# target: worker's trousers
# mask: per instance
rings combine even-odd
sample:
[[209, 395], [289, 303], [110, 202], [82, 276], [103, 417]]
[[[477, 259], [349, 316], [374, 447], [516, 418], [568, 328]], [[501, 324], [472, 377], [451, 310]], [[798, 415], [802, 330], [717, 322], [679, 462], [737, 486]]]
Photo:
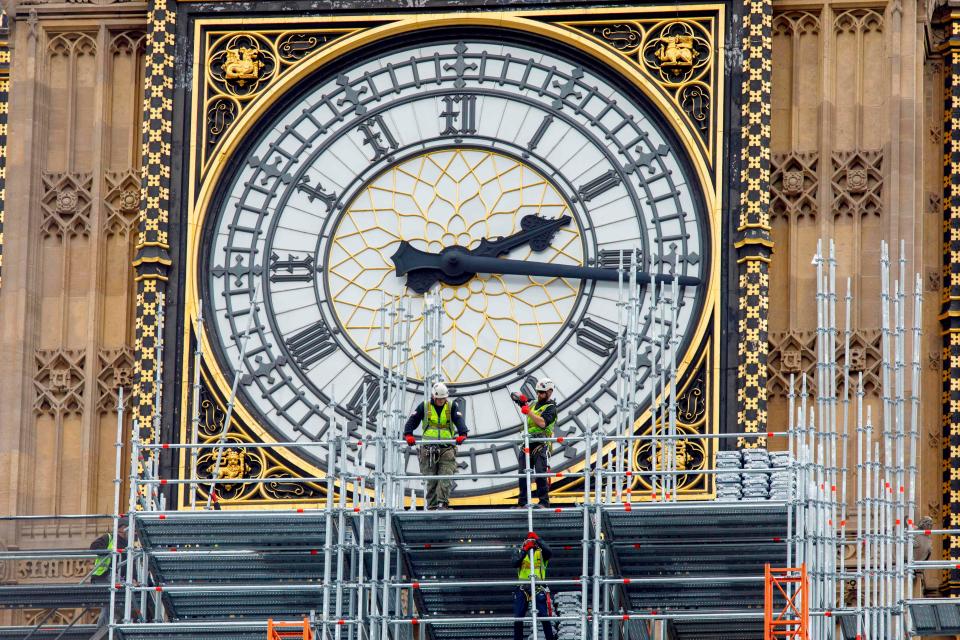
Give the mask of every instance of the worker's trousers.
[[[444, 446], [424, 445], [420, 447], [419, 456], [420, 473], [424, 476], [443, 475], [454, 475], [456, 471], [456, 446]], [[442, 479], [440, 480], [428, 480], [426, 488], [426, 500], [427, 508], [436, 508], [439, 504], [448, 505], [452, 486], [452, 480]]]
[[[529, 591], [529, 587], [518, 587], [514, 590], [513, 613], [513, 618], [521, 618], [526, 616], [528, 612], [529, 602], [528, 595]], [[538, 589], [536, 596], [536, 607], [537, 615], [541, 617], [545, 617], [553, 614], [549, 610], [547, 600], [547, 594], [543, 591]], [[554, 640], [553, 623], [550, 621], [542, 621], [542, 636], [541, 640]], [[523, 640], [524, 622], [518, 620], [514, 622], [514, 640]]]
[[[532, 446], [530, 452], [530, 467], [533, 472], [539, 474], [546, 474], [548, 465], [548, 446], [544, 443], [539, 443]], [[549, 479], [545, 476], [532, 478], [536, 486], [536, 495], [540, 504], [545, 506], [549, 505]], [[519, 493], [518, 504], [522, 506], [527, 505], [527, 476], [521, 475], [518, 480]], [[522, 475], [527, 468], [526, 455], [521, 448], [519, 452], [519, 469]]]

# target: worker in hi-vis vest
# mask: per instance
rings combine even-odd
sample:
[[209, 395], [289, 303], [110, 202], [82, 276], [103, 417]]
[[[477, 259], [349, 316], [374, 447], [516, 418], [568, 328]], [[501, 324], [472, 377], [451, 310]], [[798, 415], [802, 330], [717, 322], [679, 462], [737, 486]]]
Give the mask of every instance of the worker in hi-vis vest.
[[[467, 429], [461, 412], [449, 398], [448, 386], [441, 382], [433, 384], [430, 402], [420, 403], [405, 424], [404, 437], [408, 445], [413, 446], [416, 442], [412, 432], [419, 426], [423, 426], [422, 437], [428, 440], [442, 440], [444, 443], [430, 443], [421, 445], [419, 453], [420, 474], [424, 476], [451, 475], [456, 474], [456, 446], [462, 444], [467, 436]], [[449, 478], [438, 480], [428, 480], [425, 499], [427, 509], [447, 509], [453, 481]]]
[[[530, 532], [523, 544], [514, 555], [513, 566], [518, 570], [517, 579], [528, 582], [515, 588], [513, 606], [514, 628], [514, 640], [522, 640], [524, 622], [518, 618], [523, 618], [528, 614], [531, 597], [531, 587], [529, 583], [532, 574], [537, 582], [535, 589], [535, 604], [538, 617], [553, 616], [548, 587], [538, 581], [546, 580], [546, 567], [553, 553], [548, 545], [538, 537], [536, 533]], [[552, 621], [542, 620], [543, 636], [545, 640], [555, 640]]]
[[[119, 524], [117, 531], [117, 539], [115, 540], [111, 532], [105, 533], [94, 540], [89, 547], [92, 550], [113, 552], [115, 548], [120, 553], [127, 547], [127, 538], [128, 528], [126, 524]], [[111, 571], [112, 553], [107, 553], [98, 556], [90, 573], [90, 583], [105, 583], [111, 581]], [[100, 612], [97, 623], [98, 628], [105, 626], [109, 621], [109, 611], [108, 606], [103, 606]], [[120, 566], [124, 565], [121, 560]]]
[[[545, 378], [537, 382], [535, 388], [537, 396], [536, 401], [530, 406], [528, 398], [522, 394], [514, 392], [510, 396], [521, 408], [521, 413], [525, 416], [526, 430], [531, 438], [552, 438], [558, 414], [556, 404], [552, 398], [554, 387], [552, 380]], [[545, 441], [531, 441], [529, 445], [529, 468], [536, 474], [547, 474], [548, 460], [552, 443]], [[518, 453], [520, 476], [518, 482], [519, 487], [518, 506], [523, 507], [527, 505], [527, 479], [524, 473], [528, 468], [527, 463], [526, 445], [522, 443]], [[536, 493], [540, 507], [549, 507], [549, 483], [546, 475], [533, 478], [536, 485]]]

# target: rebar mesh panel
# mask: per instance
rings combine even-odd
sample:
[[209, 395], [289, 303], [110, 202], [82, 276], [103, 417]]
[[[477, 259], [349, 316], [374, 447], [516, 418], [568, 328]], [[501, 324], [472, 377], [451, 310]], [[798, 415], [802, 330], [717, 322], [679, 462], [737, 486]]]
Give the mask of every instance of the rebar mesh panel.
[[940, 636], [960, 634], [960, 602], [956, 605], [947, 603], [923, 605], [918, 604], [910, 605], [910, 613], [916, 630], [915, 635], [920, 636]]
[[105, 584], [24, 584], [22, 585], [0, 585], [0, 608], [16, 609], [21, 608], [34, 608], [38, 609], [57, 608], [76, 608], [99, 607], [109, 602], [109, 585]]
[[758, 620], [729, 621], [683, 620], [676, 620], [671, 623], [675, 640], [763, 640], [764, 635], [762, 621]]
[[200, 593], [188, 592], [171, 592], [166, 594], [172, 616], [178, 620], [197, 620], [249, 618], [264, 620], [271, 617], [277, 619], [300, 619], [309, 616], [311, 610], [319, 612], [323, 606], [323, 594], [321, 590], [299, 591], [282, 591], [272, 590], [266, 585], [261, 589], [254, 591], [217, 590]]
[[21, 640], [30, 636], [30, 640], [89, 640], [97, 630], [96, 625], [84, 624], [74, 626], [67, 630], [67, 625], [45, 625], [34, 633], [35, 626], [22, 626], [0, 627], [0, 638], [8, 638]]
[[196, 553], [189, 550], [173, 552], [157, 552], [152, 555], [154, 572], [158, 580], [164, 584], [195, 583], [266, 583], [307, 582], [323, 576], [324, 558], [322, 545], [319, 549], [302, 548], [294, 550], [254, 550], [240, 554], [225, 552]]
[[[435, 625], [432, 630], [434, 640], [477, 640], [481, 638], [485, 640], [513, 640], [513, 628], [511, 623], [488, 623], [471, 625], [463, 624]], [[542, 640], [542, 631], [540, 636]], [[529, 628], [529, 624], [525, 627]]]
[[325, 514], [321, 509], [301, 512], [230, 512], [226, 514], [219, 512], [180, 512], [164, 516], [148, 514], [138, 517], [137, 534], [144, 546], [156, 548], [196, 546], [228, 548], [304, 547], [322, 549], [325, 541]]
[[185, 623], [177, 623], [138, 625], [128, 625], [117, 628], [115, 637], [119, 640], [264, 640], [266, 636], [266, 622], [253, 623], [248, 626], [238, 625], [204, 626]]

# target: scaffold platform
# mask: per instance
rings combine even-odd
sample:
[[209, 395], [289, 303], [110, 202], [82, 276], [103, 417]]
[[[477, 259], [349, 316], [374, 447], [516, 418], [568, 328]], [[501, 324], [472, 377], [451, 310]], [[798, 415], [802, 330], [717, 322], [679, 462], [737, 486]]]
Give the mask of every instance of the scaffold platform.
[[[400, 511], [392, 513], [393, 545], [389, 569], [401, 582], [392, 596], [391, 616], [408, 621], [415, 618], [433, 640], [512, 639], [512, 602], [516, 570], [512, 565], [513, 553], [532, 527], [555, 551], [548, 568], [552, 594], [581, 591], [585, 581], [602, 580], [606, 611], [688, 614], [671, 622], [677, 640], [709, 638], [758, 638], [756, 614], [762, 610], [762, 583], [753, 579], [766, 563], [786, 561], [787, 508], [786, 504], [693, 502], [598, 506], [599, 512], [580, 506], [551, 509], [486, 509], [434, 511]], [[292, 511], [212, 511], [148, 513], [139, 514], [137, 534], [151, 568], [150, 598], [160, 594], [166, 617], [165, 621], [120, 623], [115, 636], [130, 640], [264, 638], [266, 618], [290, 620], [319, 617], [332, 590], [324, 590], [324, 553], [336, 553], [334, 538], [329, 548], [324, 533], [328, 514], [323, 510]], [[363, 560], [363, 580], [372, 580], [368, 535], [360, 545], [359, 530], [362, 519], [368, 532], [372, 512], [344, 514], [348, 526], [342, 535], [344, 559]], [[723, 611], [734, 615], [724, 620], [697, 620], [697, 611]], [[393, 638], [415, 638], [411, 624], [403, 624]], [[594, 572], [595, 552], [600, 554], [599, 575]], [[351, 589], [351, 580], [341, 579], [342, 588]]]
[[108, 584], [91, 584], [48, 583], [40, 584], [0, 585], [0, 609], [37, 609], [60, 608], [99, 608], [109, 601], [110, 588]]

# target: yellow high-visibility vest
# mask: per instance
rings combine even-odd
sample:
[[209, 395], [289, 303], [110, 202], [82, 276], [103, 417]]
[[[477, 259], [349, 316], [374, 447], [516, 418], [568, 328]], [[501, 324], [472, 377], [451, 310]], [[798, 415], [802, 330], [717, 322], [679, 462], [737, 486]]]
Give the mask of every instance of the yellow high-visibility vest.
[[[533, 552], [534, 573], [536, 578], [540, 580], [545, 579], [546, 563], [543, 559], [541, 549], [535, 548]], [[518, 579], [523, 580], [529, 580], [531, 569], [530, 566], [530, 554], [526, 552], [523, 561], [518, 572]]]
[[[95, 562], [92, 575], [97, 576], [103, 575], [110, 567], [112, 555], [104, 555], [98, 557]], [[113, 551], [114, 547], [114, 542], [112, 534], [108, 533], [108, 538], [107, 551]]]
[[451, 421], [451, 404], [449, 401], [443, 405], [439, 415], [433, 402], [425, 404], [424, 425], [423, 437], [430, 439], [453, 439], [455, 436]]
[[[527, 426], [528, 432], [531, 436], [542, 437], [552, 437], [554, 427], [556, 420], [544, 426], [543, 428], [537, 426], [529, 414], [527, 417]], [[539, 416], [549, 407], [554, 405], [548, 402], [540, 407], [531, 406], [530, 410], [530, 414]]]

